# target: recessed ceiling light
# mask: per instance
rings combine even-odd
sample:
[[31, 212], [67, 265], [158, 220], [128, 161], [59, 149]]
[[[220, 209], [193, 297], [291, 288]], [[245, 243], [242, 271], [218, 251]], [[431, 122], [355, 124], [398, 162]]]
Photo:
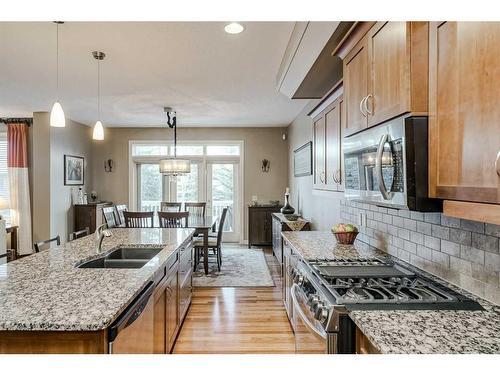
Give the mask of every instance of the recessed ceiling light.
[[244, 26], [238, 23], [234, 22], [227, 24], [224, 28], [225, 31], [230, 34], [238, 34], [244, 31]]

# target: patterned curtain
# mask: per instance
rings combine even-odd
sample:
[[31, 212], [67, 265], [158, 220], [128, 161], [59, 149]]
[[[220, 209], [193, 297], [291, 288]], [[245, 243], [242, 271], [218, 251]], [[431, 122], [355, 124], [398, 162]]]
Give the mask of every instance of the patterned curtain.
[[10, 123], [7, 127], [7, 137], [8, 159], [7, 159], [9, 175], [10, 200], [12, 224], [18, 226], [18, 253], [22, 255], [32, 253], [31, 219], [30, 198], [28, 170], [28, 124]]

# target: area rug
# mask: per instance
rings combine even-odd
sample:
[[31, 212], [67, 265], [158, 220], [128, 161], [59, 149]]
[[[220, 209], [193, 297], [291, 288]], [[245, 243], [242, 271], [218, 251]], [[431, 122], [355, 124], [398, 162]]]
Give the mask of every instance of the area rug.
[[217, 269], [217, 265], [214, 258], [209, 258], [209, 274], [205, 275], [202, 261], [198, 266], [197, 270], [193, 275], [193, 285], [196, 287], [273, 287], [274, 283], [268, 268], [264, 253], [262, 249], [250, 249], [222, 247], [222, 264], [220, 273]]

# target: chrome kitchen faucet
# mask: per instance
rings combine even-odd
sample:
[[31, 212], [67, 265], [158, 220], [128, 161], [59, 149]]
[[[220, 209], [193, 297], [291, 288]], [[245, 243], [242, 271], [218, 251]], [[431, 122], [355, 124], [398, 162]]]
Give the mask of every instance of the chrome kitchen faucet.
[[96, 252], [98, 255], [101, 251], [102, 243], [105, 237], [110, 237], [112, 236], [112, 232], [108, 229], [108, 225], [107, 224], [103, 224], [97, 228], [95, 232], [96, 233], [96, 237], [95, 246]]

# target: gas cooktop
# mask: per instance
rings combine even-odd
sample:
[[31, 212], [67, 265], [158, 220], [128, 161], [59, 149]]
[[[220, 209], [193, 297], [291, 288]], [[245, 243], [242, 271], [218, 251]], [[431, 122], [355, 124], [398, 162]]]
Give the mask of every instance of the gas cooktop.
[[334, 299], [335, 304], [352, 306], [358, 309], [477, 309], [482, 309], [478, 303], [448, 288], [391, 261], [378, 258], [350, 258], [336, 259], [312, 259], [307, 261], [313, 272]]

